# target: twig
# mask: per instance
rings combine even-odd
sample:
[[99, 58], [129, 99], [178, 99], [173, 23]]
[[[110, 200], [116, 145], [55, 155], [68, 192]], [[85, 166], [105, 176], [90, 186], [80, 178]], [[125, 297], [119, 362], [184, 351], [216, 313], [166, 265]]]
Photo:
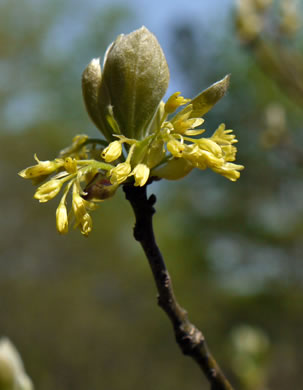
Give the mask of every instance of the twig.
[[155, 195], [151, 195], [148, 199], [146, 190], [147, 186], [141, 187], [136, 187], [131, 184], [127, 184], [123, 187], [127, 200], [130, 202], [135, 214], [136, 220], [134, 231], [134, 237], [142, 246], [150, 265], [158, 291], [158, 304], [164, 310], [171, 320], [177, 342], [184, 354], [192, 357], [203, 371], [211, 385], [211, 390], [233, 390], [232, 386], [225, 377], [209, 350], [202, 332], [193, 325], [189, 320], [186, 311], [180, 306], [175, 297], [170, 276], [167, 270], [164, 260], [155, 240], [152, 222], [152, 217], [155, 212], [154, 205], [156, 201]]

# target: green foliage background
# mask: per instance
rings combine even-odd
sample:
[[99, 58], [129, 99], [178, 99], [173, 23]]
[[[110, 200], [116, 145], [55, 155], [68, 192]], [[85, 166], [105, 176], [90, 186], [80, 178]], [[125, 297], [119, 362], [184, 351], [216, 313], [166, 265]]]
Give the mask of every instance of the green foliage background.
[[[82, 102], [80, 83], [81, 72], [92, 57], [101, 55], [119, 31], [127, 32], [143, 24], [127, 6], [103, 7], [79, 20], [73, 19], [72, 1], [33, 1], [5, 0], [0, 3], [0, 74], [1, 158], [0, 311], [0, 334], [10, 337], [19, 349], [37, 389], [131, 389], [143, 387], [147, 389], [201, 388], [201, 373], [189, 359], [182, 356], [175, 344], [168, 320], [156, 305], [156, 293], [148, 266], [141, 250], [132, 237], [133, 215], [121, 192], [110, 201], [103, 203], [94, 214], [94, 230], [87, 240], [76, 231], [63, 238], [55, 232], [55, 201], [42, 206], [32, 199], [33, 187], [17, 177], [17, 172], [32, 163], [32, 156], [35, 151], [41, 160], [54, 158], [58, 150], [69, 144], [72, 136], [83, 132], [98, 135], [88, 118]], [[242, 381], [232, 363], [231, 336], [234, 329], [244, 324], [261, 329], [269, 340], [269, 349], [265, 360], [260, 363], [258, 389], [301, 389], [301, 374], [303, 363], [302, 263], [303, 203], [302, 168], [302, 108], [259, 67], [253, 55], [241, 46], [234, 30], [234, 13], [230, 12], [227, 23], [217, 32], [191, 24], [189, 20], [174, 20], [164, 31], [172, 47], [169, 65], [182, 72], [183, 96], [190, 97], [228, 73], [233, 74], [229, 94], [204, 118], [210, 132], [223, 121], [236, 132], [239, 140], [238, 162], [247, 166], [240, 180], [235, 184], [211, 172], [195, 172], [180, 182], [160, 182], [150, 187], [158, 196], [155, 232], [172, 276], [179, 302], [188, 310], [191, 320], [204, 332], [210, 347], [228, 375], [237, 386], [249, 389], [250, 384]], [[266, 149], [261, 141], [267, 128], [264, 111], [274, 102], [286, 112], [286, 142]], [[303, 44], [299, 38], [296, 49], [300, 53]]]

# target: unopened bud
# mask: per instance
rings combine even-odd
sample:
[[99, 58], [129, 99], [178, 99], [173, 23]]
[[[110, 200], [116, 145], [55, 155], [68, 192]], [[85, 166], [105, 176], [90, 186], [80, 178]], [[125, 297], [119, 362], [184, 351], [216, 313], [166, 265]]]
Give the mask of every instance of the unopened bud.
[[103, 159], [107, 162], [111, 162], [114, 161], [119, 158], [122, 152], [122, 146], [120, 141], [113, 141], [102, 151], [101, 155]]
[[129, 163], [128, 162], [124, 162], [119, 164], [114, 168], [110, 171], [110, 176], [111, 174], [110, 181], [113, 184], [120, 184], [126, 180], [126, 179], [129, 175], [131, 171], [131, 167]]
[[57, 229], [60, 234], [64, 234], [68, 233], [68, 219], [67, 210], [65, 205], [64, 202], [60, 202], [60, 203], [56, 211], [56, 225]]
[[111, 44], [106, 53], [102, 75], [100, 64], [94, 59], [83, 73], [83, 93], [85, 102], [91, 117], [107, 139], [111, 139], [112, 134], [114, 134], [112, 126], [106, 119], [109, 107], [113, 106], [113, 117], [121, 131], [126, 137], [140, 139], [144, 138], [148, 132], [158, 106], [168, 87], [169, 73], [165, 57], [155, 36], [143, 27], [127, 35], [121, 35]]
[[150, 170], [147, 166], [147, 165], [140, 163], [134, 169], [132, 173], [134, 175], [135, 179], [135, 186], [144, 186], [146, 183], [149, 177]]
[[62, 186], [63, 182], [63, 181], [56, 179], [52, 179], [39, 187], [34, 195], [34, 198], [39, 200], [40, 204], [48, 201], [54, 198], [59, 192]]

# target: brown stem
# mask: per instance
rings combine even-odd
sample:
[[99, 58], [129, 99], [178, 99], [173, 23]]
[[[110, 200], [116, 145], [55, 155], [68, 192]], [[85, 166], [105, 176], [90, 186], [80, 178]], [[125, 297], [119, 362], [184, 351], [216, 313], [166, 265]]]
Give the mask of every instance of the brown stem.
[[148, 199], [146, 190], [147, 186], [141, 187], [136, 187], [131, 184], [127, 184], [123, 187], [127, 200], [130, 202], [135, 214], [136, 220], [134, 231], [134, 237], [142, 246], [150, 265], [158, 291], [158, 305], [165, 311], [172, 323], [177, 343], [184, 354], [192, 357], [203, 371], [211, 385], [211, 390], [233, 390], [232, 386], [225, 377], [209, 350], [202, 332], [193, 325], [189, 320], [186, 311], [180, 306], [175, 297], [170, 276], [161, 253], [156, 243], [153, 230], [152, 217], [155, 212], [154, 205], [156, 201], [155, 195], [151, 195]]

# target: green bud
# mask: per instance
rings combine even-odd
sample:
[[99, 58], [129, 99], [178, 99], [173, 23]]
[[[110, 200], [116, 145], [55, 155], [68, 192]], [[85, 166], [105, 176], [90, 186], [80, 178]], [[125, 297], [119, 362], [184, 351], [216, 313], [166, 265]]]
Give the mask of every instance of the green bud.
[[[223, 97], [227, 90], [229, 85], [230, 75], [227, 75], [221, 80], [213, 84], [198, 95], [190, 101], [193, 109], [190, 116], [192, 118], [196, 118], [201, 117], [205, 114]], [[185, 108], [179, 113], [181, 114], [187, 108]]]
[[109, 110], [112, 110], [113, 116], [122, 134], [130, 138], [142, 139], [148, 134], [149, 128], [162, 98], [168, 86], [169, 78], [169, 72], [166, 60], [162, 50], [155, 36], [144, 27], [141, 28], [127, 35], [120, 35], [110, 46], [105, 55], [102, 75], [100, 81], [101, 70], [96, 62], [90, 64], [83, 74], [83, 95], [89, 114], [108, 140], [112, 140], [111, 136], [115, 131], [106, 119], [109, 115]]

